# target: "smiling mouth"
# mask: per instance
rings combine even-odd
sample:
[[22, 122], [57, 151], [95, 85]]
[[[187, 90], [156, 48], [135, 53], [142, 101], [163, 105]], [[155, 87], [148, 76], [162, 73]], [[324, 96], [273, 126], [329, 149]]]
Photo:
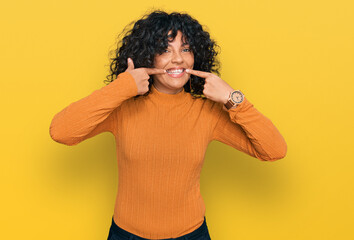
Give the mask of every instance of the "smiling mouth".
[[166, 73], [171, 77], [175, 78], [179, 78], [183, 76], [185, 72], [185, 71], [184, 67], [183, 69], [173, 70], [166, 70]]
[[183, 67], [182, 69], [172, 70], [173, 69], [169, 69], [165, 70], [168, 72], [166, 73], [173, 74], [178, 74], [184, 72], [185, 70]]

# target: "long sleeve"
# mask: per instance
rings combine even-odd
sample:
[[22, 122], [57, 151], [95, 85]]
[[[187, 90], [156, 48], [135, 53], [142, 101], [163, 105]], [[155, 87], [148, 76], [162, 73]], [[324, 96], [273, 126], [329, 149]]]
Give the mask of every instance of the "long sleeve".
[[117, 117], [117, 110], [123, 101], [137, 95], [137, 86], [133, 77], [129, 72], [120, 73], [115, 80], [109, 84], [99, 89], [94, 91], [89, 95], [77, 101], [72, 103], [54, 116], [49, 129], [50, 136], [55, 141], [67, 145], [76, 145], [82, 141], [103, 132], [108, 131], [114, 134], [116, 126], [115, 122]]
[[235, 108], [227, 111], [221, 110], [220, 115], [212, 134], [212, 139], [219, 141], [247, 154], [263, 161], [274, 161], [285, 157], [287, 150], [287, 145], [284, 139], [278, 130], [268, 118], [261, 114], [245, 97], [243, 102]]

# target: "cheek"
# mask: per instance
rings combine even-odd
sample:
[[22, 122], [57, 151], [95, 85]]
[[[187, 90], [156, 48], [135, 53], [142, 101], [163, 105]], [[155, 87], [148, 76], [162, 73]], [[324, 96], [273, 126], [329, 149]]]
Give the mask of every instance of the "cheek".
[[189, 56], [188, 63], [189, 66], [193, 66], [194, 64], [194, 56], [191, 56], [190, 58]]
[[154, 67], [158, 68], [161, 67], [163, 60], [161, 56], [156, 56], [154, 59]]
[[164, 66], [168, 63], [168, 59], [167, 61], [166, 57], [157, 57], [159, 58], [155, 58], [154, 66], [157, 68], [164, 68]]
[[189, 61], [190, 65], [193, 65], [194, 63], [194, 55], [192, 52], [189, 57]]

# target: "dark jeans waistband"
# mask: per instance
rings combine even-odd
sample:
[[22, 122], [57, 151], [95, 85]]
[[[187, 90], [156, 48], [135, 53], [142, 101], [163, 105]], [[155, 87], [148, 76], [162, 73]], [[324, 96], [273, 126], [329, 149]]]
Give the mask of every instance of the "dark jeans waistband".
[[[160, 239], [161, 240], [186, 240], [184, 239], [192, 240], [202, 235], [207, 232], [208, 232], [208, 230], [206, 222], [206, 218], [204, 215], [204, 220], [201, 226], [194, 230], [194, 231], [184, 235], [176, 238]], [[112, 216], [112, 223], [110, 231], [112, 231], [113, 234], [129, 239], [149, 240], [151, 239], [143, 238], [141, 237], [133, 234], [121, 228], [114, 222], [114, 218]], [[130, 238], [133, 236], [135, 238]]]

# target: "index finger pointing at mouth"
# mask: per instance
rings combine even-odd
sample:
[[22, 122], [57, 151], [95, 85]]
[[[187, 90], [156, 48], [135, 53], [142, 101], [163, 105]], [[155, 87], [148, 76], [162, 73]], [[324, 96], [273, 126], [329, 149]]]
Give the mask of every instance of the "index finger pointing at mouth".
[[208, 77], [210, 73], [209, 72], [197, 71], [199, 70], [186, 69], [186, 72], [192, 74], [203, 78], [207, 78]]
[[146, 68], [146, 70], [147, 74], [151, 75], [156, 74], [162, 74], [166, 72], [166, 71], [165, 69], [151, 68]]

